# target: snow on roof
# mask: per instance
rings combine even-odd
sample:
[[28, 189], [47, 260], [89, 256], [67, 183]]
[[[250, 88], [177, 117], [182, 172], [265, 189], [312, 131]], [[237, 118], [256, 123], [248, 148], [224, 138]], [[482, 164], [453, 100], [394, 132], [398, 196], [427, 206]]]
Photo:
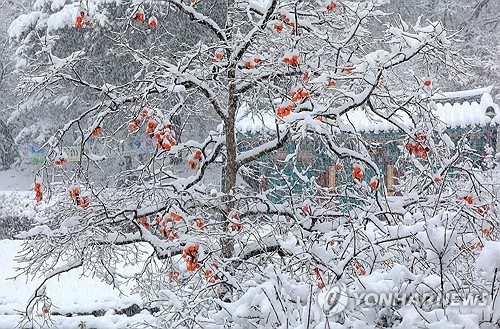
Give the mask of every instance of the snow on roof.
[[[361, 132], [376, 132], [396, 130], [396, 126], [388, 121], [376, 116], [368, 116], [364, 109], [355, 109], [346, 114], [341, 117], [346, 124], [353, 126], [356, 131]], [[406, 126], [412, 126], [412, 122], [409, 116], [404, 112], [398, 112], [398, 117], [394, 119]]]
[[[500, 124], [500, 113], [499, 106], [493, 102], [491, 94], [492, 86], [472, 90], [453, 92], [445, 92], [437, 94], [432, 97], [434, 107], [433, 112], [439, 120], [449, 128], [462, 128], [476, 126], [485, 126], [491, 124]], [[368, 116], [366, 111], [362, 109], [356, 109], [341, 117], [346, 125], [353, 127], [356, 131], [365, 132], [371, 131], [376, 132], [394, 130], [396, 127], [391, 123], [378, 117], [372, 116]], [[258, 116], [248, 111], [248, 106], [238, 114], [237, 129], [242, 133], [255, 133], [264, 130], [276, 130], [276, 118], [274, 114], [268, 113], [259, 114]], [[397, 120], [407, 126], [411, 127], [412, 123], [409, 117], [405, 112], [399, 110]], [[470, 101], [471, 98], [478, 101]], [[464, 99], [469, 99], [469, 101], [464, 101]], [[486, 114], [493, 115], [490, 117]]]
[[434, 95], [432, 97], [433, 100], [452, 99], [456, 99], [477, 96], [481, 96], [485, 94], [490, 94], [492, 89], [492, 85], [487, 87], [481, 88], [462, 91], [448, 92], [441, 92]]
[[[436, 116], [442, 120], [448, 127], [484, 126], [488, 124], [496, 124], [500, 123], [500, 115], [499, 106], [495, 104], [491, 95], [492, 86], [465, 91], [440, 93], [431, 98], [436, 101]], [[476, 101], [471, 101], [473, 99]]]
[[486, 114], [486, 108], [481, 103], [473, 102], [471, 103], [465, 102], [463, 103], [456, 103], [452, 104], [448, 103], [441, 104], [437, 102], [435, 114], [440, 119], [450, 128], [460, 127], [464, 128], [468, 126], [485, 126], [492, 120]]

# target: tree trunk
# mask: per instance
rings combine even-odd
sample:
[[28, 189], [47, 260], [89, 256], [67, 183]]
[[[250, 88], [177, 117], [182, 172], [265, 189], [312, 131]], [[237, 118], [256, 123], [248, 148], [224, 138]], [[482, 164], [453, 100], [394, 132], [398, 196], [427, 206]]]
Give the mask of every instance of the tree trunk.
[[0, 170], [8, 169], [15, 161], [18, 156], [16, 147], [13, 137], [12, 139], [10, 128], [0, 119]]
[[[225, 198], [227, 212], [222, 224], [226, 226], [226, 230], [229, 226], [229, 217], [235, 213], [235, 204], [232, 193], [236, 185], [236, 178], [238, 169], [237, 164], [237, 146], [235, 126], [236, 116], [238, 108], [238, 101], [235, 82], [237, 60], [233, 60], [227, 72], [228, 84], [227, 115], [225, 122], [226, 150], [226, 157], [223, 181], [223, 189], [226, 195]], [[221, 240], [221, 251], [223, 259], [231, 259], [234, 255], [234, 238], [227, 236]], [[221, 299], [225, 302], [231, 302], [233, 289], [230, 284], [221, 284]], [[234, 19], [234, 12], [228, 12], [226, 24], [226, 29], [229, 30], [228, 38], [230, 44], [234, 35], [232, 30]], [[233, 8], [234, 0], [228, 0], [228, 8]], [[231, 274], [233, 274], [233, 268], [229, 266], [225, 269]]]
[[[229, 216], [235, 213], [235, 206], [234, 201], [232, 198], [232, 191], [236, 185], [236, 178], [238, 169], [237, 164], [237, 145], [235, 127], [235, 123], [238, 104], [237, 96], [235, 92], [235, 87], [234, 83], [235, 75], [235, 67], [230, 68], [228, 73], [229, 83], [228, 108], [228, 116], [225, 127], [226, 141], [226, 160], [225, 167], [224, 188], [226, 195], [227, 215]], [[233, 239], [228, 237], [224, 239], [222, 247], [222, 256], [225, 258], [229, 258], [233, 257], [234, 249], [234, 244]], [[227, 218], [225, 222], [229, 221]]]

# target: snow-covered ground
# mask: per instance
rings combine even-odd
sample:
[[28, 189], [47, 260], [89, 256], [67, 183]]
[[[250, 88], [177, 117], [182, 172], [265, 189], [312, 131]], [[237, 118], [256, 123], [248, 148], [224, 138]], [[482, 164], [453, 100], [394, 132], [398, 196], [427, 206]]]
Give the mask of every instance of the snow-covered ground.
[[[82, 277], [82, 271], [74, 270], [74, 271], [60, 275], [58, 279], [47, 282], [47, 295], [51, 298], [53, 305], [50, 310], [51, 313], [68, 314], [74, 314], [70, 317], [50, 314], [50, 318], [58, 328], [77, 328], [83, 320], [89, 328], [128, 328], [133, 323], [147, 322], [151, 323], [156, 320], [148, 311], [129, 317], [125, 315], [115, 314], [113, 310], [122, 310], [135, 304], [142, 307], [143, 303], [139, 295], [125, 291], [126, 295], [122, 295], [110, 286], [96, 278]], [[41, 277], [31, 280], [22, 275], [16, 279], [12, 279], [16, 274], [15, 268], [17, 264], [14, 259], [15, 255], [21, 248], [21, 241], [5, 240], [0, 240], [0, 299], [0, 328], [15, 328], [22, 318], [21, 313], [25, 310], [27, 302], [37, 286], [42, 281]], [[85, 316], [77, 315], [77, 313], [89, 313], [100, 310], [110, 310], [104, 316], [98, 317], [90, 315]]]
[[[122, 310], [137, 305], [142, 308], [143, 304], [142, 298], [137, 294], [131, 293], [130, 287], [125, 287], [125, 295], [121, 295], [118, 290], [94, 277], [82, 276], [82, 270], [75, 270], [68, 273], [64, 273], [46, 284], [47, 293], [53, 304], [50, 310], [50, 320], [56, 328], [77, 328], [83, 321], [88, 328], [127, 328], [134, 324], [147, 322], [154, 323], [156, 319], [147, 311], [128, 317], [123, 314], [114, 314], [114, 310]], [[28, 278], [22, 275], [14, 279], [16, 275], [16, 267], [20, 266], [15, 262], [15, 256], [21, 248], [22, 241], [10, 240], [0, 240], [0, 329], [14, 328], [18, 326], [21, 320], [28, 301], [38, 285], [42, 282], [42, 278]], [[26, 198], [33, 186], [33, 182], [38, 166], [23, 165], [14, 169], [0, 172], [0, 218], [12, 216], [19, 218], [30, 216], [35, 209], [36, 201], [32, 198]], [[81, 315], [103, 310], [108, 312], [103, 316]], [[38, 319], [42, 325], [42, 314]], [[55, 315], [54, 313], [73, 316]], [[38, 324], [33, 324], [36, 329]], [[30, 324], [25, 326], [32, 328]]]
[[8, 170], [0, 171], [0, 191], [4, 192], [11, 191], [27, 191], [31, 189], [34, 183], [34, 179], [36, 172], [39, 168], [39, 166], [33, 165], [22, 165]]

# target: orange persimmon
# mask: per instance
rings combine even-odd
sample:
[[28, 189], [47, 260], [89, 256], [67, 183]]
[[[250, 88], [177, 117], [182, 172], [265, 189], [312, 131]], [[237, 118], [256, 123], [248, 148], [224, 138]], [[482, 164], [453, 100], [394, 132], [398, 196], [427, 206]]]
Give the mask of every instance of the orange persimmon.
[[327, 7], [327, 9], [331, 11], [332, 10], [334, 10], [337, 6], [338, 5], [334, 2], [330, 3]]
[[148, 21], [148, 25], [152, 28], [157, 28], [157, 22], [156, 17], [152, 16]]
[[145, 16], [143, 12], [141, 11], [137, 11], [135, 15], [135, 21], [142, 23], [145, 21]]
[[361, 180], [363, 176], [362, 169], [359, 167], [355, 167], [352, 174], [354, 179], [356, 179]]
[[100, 127], [99, 127], [95, 128], [95, 129], [92, 134], [93, 134], [94, 137], [97, 137], [100, 133], [102, 130], [102, 128]]

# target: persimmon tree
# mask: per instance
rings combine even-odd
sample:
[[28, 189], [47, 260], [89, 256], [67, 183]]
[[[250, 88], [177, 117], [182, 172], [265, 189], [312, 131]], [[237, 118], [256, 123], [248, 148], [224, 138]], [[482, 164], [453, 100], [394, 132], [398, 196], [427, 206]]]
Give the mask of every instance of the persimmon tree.
[[[36, 198], [41, 202], [37, 226], [19, 236], [28, 239], [20, 256], [24, 273], [52, 278], [64, 272], [81, 269], [88, 274], [96, 275], [118, 288], [133, 281], [147, 303], [157, 308], [158, 326], [205, 327], [233, 326], [250, 327], [324, 326], [337, 321], [351, 327], [355, 323], [395, 325], [405, 320], [410, 327], [433, 321], [446, 321], [443, 304], [417, 309], [416, 314], [391, 306], [374, 314], [351, 308], [339, 316], [328, 319], [316, 297], [329, 286], [344, 281], [351, 289], [370, 289], [366, 285], [382, 280], [395, 289], [425, 289], [438, 293], [465, 281], [479, 284], [466, 266], [455, 272], [454, 266], [477, 255], [468, 246], [495, 235], [495, 229], [484, 235], [470, 216], [494, 223], [494, 193], [480, 179], [467, 139], [452, 142], [428, 102], [435, 90], [433, 68], [460, 69], [463, 62], [454, 52], [441, 23], [418, 21], [412, 26], [402, 21], [392, 27], [393, 18], [379, 10], [384, 1], [293, 2], [274, 0], [264, 3], [229, 0], [222, 19], [217, 21], [208, 15], [203, 1], [86, 1], [57, 5], [44, 2], [35, 14], [17, 18], [19, 53], [26, 61], [21, 84], [29, 106], [35, 98], [45, 100], [62, 96], [71, 85], [86, 101], [67, 100], [66, 106], [73, 115], [46, 143], [50, 150], [35, 182]], [[373, 150], [379, 144], [358, 131], [354, 118], [360, 114], [372, 123], [385, 122], [393, 128], [401, 154], [398, 196], [390, 196]], [[121, 145], [137, 135], [156, 145], [148, 156], [134, 158], [134, 170], [123, 170], [105, 182], [94, 179], [99, 171], [106, 173], [106, 158], [94, 150], [96, 143], [119, 155]], [[95, 33], [107, 41], [99, 46], [117, 58], [126, 59], [128, 72], [118, 79], [98, 73], [89, 75], [85, 69], [111, 66], [115, 63], [89, 56], [85, 49]], [[50, 299], [41, 284], [26, 307], [27, 320], [38, 321], [50, 317]], [[328, 157], [338, 170], [336, 187], [319, 183], [320, 168], [314, 166], [316, 160], [303, 161], [303, 151]], [[189, 29], [203, 32], [197, 42], [167, 42], [177, 27], [164, 18], [173, 12], [186, 19]], [[75, 165], [67, 161], [64, 146], [80, 145], [80, 159]], [[133, 277], [121, 271], [123, 265], [139, 263], [141, 270]], [[419, 278], [439, 276], [439, 285]], [[434, 231], [454, 239], [433, 239]], [[199, 127], [202, 123], [213, 126], [205, 134]], [[127, 185], [113, 184], [121, 178], [130, 178]], [[411, 69], [407, 63], [419, 64], [420, 70]], [[80, 42], [68, 43], [73, 33]], [[414, 83], [403, 83], [412, 74]]]

